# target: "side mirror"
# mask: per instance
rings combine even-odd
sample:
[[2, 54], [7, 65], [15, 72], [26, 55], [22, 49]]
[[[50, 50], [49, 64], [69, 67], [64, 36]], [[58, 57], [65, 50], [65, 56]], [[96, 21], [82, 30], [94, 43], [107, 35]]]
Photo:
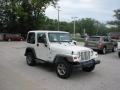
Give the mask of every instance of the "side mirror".
[[73, 40], [72, 41], [74, 45], [77, 45], [77, 41]]

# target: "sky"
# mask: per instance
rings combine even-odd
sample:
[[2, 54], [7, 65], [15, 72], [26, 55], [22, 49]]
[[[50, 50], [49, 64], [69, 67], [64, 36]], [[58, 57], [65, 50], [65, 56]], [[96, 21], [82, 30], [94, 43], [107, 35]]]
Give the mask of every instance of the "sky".
[[[72, 16], [73, 17], [77, 17], [76, 20], [78, 19], [85, 18], [92, 18], [99, 21], [104, 23], [108, 21], [114, 20], [115, 18], [113, 17], [114, 13], [114, 10], [118, 9], [119, 7], [120, 9], [120, 0], [59, 0], [57, 5], [60, 6], [60, 11], [61, 9], [59, 16], [60, 14], [60, 21], [68, 21], [68, 22], [73, 20]], [[45, 15], [46, 13], [46, 17], [47, 16], [52, 19], [57, 19], [58, 17], [58, 13], [56, 9], [54, 7], [50, 6], [46, 9]]]

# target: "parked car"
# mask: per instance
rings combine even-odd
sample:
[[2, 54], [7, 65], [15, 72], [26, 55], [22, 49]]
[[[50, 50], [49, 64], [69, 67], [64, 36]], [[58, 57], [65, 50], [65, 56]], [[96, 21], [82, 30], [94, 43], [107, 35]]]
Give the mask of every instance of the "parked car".
[[120, 32], [110, 32], [109, 35], [112, 39], [120, 39]]
[[107, 51], [110, 50], [113, 52], [115, 51], [117, 47], [117, 43], [110, 38], [111, 37], [105, 36], [93, 36], [89, 37], [90, 38], [86, 41], [85, 42], [85, 46], [90, 48], [94, 50], [100, 51], [104, 54], [106, 54]]
[[4, 34], [4, 40], [7, 41], [22, 41], [24, 38], [19, 34]]
[[95, 65], [100, 63], [100, 61], [95, 59], [98, 57], [98, 53], [89, 48], [81, 46], [77, 46], [74, 40], [73, 42], [72, 40], [69, 33], [68, 32], [58, 31], [29, 31], [27, 37], [26, 52], [25, 50], [26, 61], [29, 66], [33, 66], [34, 65], [38, 62], [43, 62], [41, 63], [48, 62], [54, 65], [55, 65], [57, 75], [61, 78], [68, 78], [71, 74], [73, 69], [77, 69], [78, 68], [84, 71], [89, 72], [93, 71], [95, 69]]

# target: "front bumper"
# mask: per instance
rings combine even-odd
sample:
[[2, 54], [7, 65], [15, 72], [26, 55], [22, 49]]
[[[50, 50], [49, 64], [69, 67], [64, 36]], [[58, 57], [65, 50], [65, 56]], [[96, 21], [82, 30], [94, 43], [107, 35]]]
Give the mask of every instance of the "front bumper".
[[74, 64], [73, 67], [73, 68], [77, 68], [90, 67], [97, 64], [100, 64], [100, 60], [88, 60], [90, 61], [86, 61]]

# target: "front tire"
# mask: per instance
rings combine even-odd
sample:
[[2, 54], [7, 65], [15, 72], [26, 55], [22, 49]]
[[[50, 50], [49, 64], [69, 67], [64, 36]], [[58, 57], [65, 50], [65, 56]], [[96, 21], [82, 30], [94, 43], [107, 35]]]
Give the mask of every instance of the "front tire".
[[101, 52], [103, 53], [101, 54], [106, 54], [106, 48], [104, 47]]
[[61, 62], [57, 62], [56, 67], [56, 72], [59, 77], [63, 79], [70, 77], [72, 71], [71, 64], [67, 63], [69, 62], [63, 61], [59, 61]]
[[36, 62], [35, 62], [33, 54], [30, 52], [28, 53], [27, 53], [26, 57], [26, 61], [29, 66], [35, 66]]
[[120, 59], [120, 52], [118, 52], [118, 56]]

